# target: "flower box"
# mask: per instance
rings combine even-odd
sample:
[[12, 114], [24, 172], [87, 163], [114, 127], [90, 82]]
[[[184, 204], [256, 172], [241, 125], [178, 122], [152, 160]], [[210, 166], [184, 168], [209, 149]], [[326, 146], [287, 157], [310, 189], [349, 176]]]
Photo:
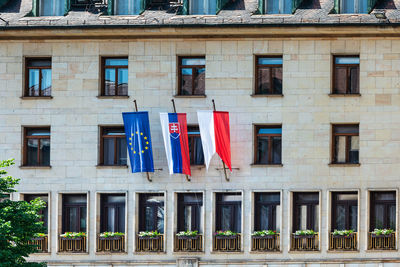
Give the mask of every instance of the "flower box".
[[257, 236], [253, 235], [252, 238], [255, 239], [274, 239], [276, 235], [271, 235]]
[[345, 238], [349, 239], [354, 237], [355, 233], [350, 233], [352, 234], [344, 235], [332, 235], [333, 238]]
[[194, 235], [196, 236], [177, 236], [176, 235], [177, 239], [184, 240], [197, 240], [199, 237], [199, 235]]
[[156, 240], [161, 238], [161, 234], [160, 236], [139, 236], [137, 237], [141, 240]]
[[113, 237], [109, 236], [111, 237], [99, 237], [100, 240], [118, 240], [122, 239], [122, 236], [111, 236]]
[[315, 235], [294, 235], [293, 237], [296, 239], [304, 239], [302, 238], [307, 239], [311, 239], [315, 237]]
[[371, 237], [376, 238], [388, 238], [392, 237], [393, 233], [389, 234], [382, 234], [378, 235], [373, 233], [371, 233]]
[[215, 238], [218, 239], [236, 239], [238, 235], [232, 235], [228, 236], [222, 235], [216, 235]]
[[60, 237], [62, 241], [63, 240], [75, 240], [76, 241], [84, 239], [81, 237], [75, 237], [71, 238], [67, 237]]
[[30, 240], [35, 241], [41, 241], [45, 239], [44, 237], [35, 237], [37, 238], [33, 238]]

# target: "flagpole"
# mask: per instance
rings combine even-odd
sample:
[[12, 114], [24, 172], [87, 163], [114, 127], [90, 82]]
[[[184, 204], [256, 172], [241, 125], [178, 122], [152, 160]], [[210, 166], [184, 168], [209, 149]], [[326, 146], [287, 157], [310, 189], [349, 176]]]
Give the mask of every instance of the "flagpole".
[[[178, 113], [176, 112], [176, 108], [175, 104], [174, 99], [171, 99], [172, 105], [173, 105], [173, 109], [174, 113]], [[191, 180], [187, 174], [186, 177], [187, 181], [189, 181], [190, 183]]]
[[[224, 173], [226, 181], [228, 181], [229, 183], [230, 180], [227, 175], [226, 168], [226, 166], [223, 160], [220, 161], [222, 161]], [[212, 99], [213, 109], [215, 112], [216, 110], [215, 103], [214, 99]]]
[[[149, 182], [152, 182], [152, 180], [148, 171], [147, 173], [146, 171], [146, 175]], [[132, 102], [134, 102], [135, 111], [138, 112], [137, 103], [136, 99]]]

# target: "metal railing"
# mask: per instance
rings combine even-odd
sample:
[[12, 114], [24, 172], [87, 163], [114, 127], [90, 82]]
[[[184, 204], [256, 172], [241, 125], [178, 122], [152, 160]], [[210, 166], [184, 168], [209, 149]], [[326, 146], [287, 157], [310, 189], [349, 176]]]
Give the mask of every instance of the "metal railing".
[[176, 236], [175, 234], [175, 244], [174, 251], [177, 252], [199, 252], [203, 251], [203, 235], [201, 234], [197, 234], [199, 235], [191, 237], [181, 236]]
[[357, 250], [357, 234], [356, 232], [346, 236], [333, 235], [333, 233], [330, 233], [329, 244], [329, 250], [337, 250], [352, 251]]
[[101, 237], [98, 234], [97, 239], [97, 252], [103, 252], [118, 253], [125, 252], [125, 237], [123, 236], [110, 237], [106, 238]]
[[251, 245], [252, 246], [251, 250], [254, 251], [280, 251], [280, 234], [274, 234], [276, 235], [260, 237], [262, 236], [252, 236], [252, 240]]
[[388, 234], [390, 235], [384, 235], [376, 236], [376, 235], [372, 233], [368, 233], [368, 250], [395, 250], [396, 248], [396, 233]]
[[308, 236], [298, 236], [300, 235], [291, 234], [291, 250], [294, 251], [318, 251], [319, 249], [319, 237], [318, 232], [317, 234]]
[[67, 238], [59, 237], [59, 252], [74, 253], [85, 253], [86, 251], [86, 245], [87, 241], [86, 237], [74, 238], [75, 239], [69, 238]]
[[231, 252], [236, 252], [241, 251], [241, 234], [238, 234], [234, 236], [213, 236], [213, 249], [214, 251]]
[[30, 241], [29, 242], [30, 245], [35, 245], [38, 251], [36, 252], [39, 253], [47, 253], [48, 251], [48, 238], [46, 235], [45, 237], [35, 238]]
[[163, 252], [164, 250], [164, 235], [160, 235], [160, 236], [154, 238], [146, 237], [141, 237], [137, 235], [136, 250], [138, 252]]

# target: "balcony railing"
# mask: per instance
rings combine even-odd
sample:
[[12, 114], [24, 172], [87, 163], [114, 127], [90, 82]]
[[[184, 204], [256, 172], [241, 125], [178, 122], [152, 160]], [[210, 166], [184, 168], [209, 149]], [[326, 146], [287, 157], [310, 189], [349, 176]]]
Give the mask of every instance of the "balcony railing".
[[199, 235], [191, 237], [183, 236], [176, 236], [175, 234], [175, 247], [174, 251], [177, 252], [199, 252], [203, 251], [203, 237], [200, 233]]
[[31, 245], [35, 245], [38, 251], [36, 252], [39, 253], [47, 253], [48, 251], [48, 237], [46, 236], [43, 237], [35, 238], [30, 241], [29, 244]]
[[396, 248], [396, 234], [394, 233], [388, 235], [384, 235], [376, 236], [376, 235], [372, 233], [368, 233], [368, 250], [395, 250]]
[[72, 238], [74, 239], [70, 238], [59, 237], [59, 252], [72, 253], [85, 253], [86, 251], [86, 245], [87, 241], [86, 237]]
[[330, 232], [329, 246], [329, 250], [335, 250], [352, 251], [357, 250], [357, 233], [353, 233], [347, 236], [332, 235], [334, 234]]
[[268, 236], [252, 236], [252, 251], [268, 251], [272, 252], [273, 251], [279, 251], [280, 249], [280, 237], [279, 233], [274, 235]]
[[108, 237], [106, 238], [98, 236], [97, 237], [97, 252], [103, 252], [118, 253], [125, 252], [125, 237], [123, 236]]
[[136, 249], [137, 252], [163, 252], [164, 250], [164, 235], [159, 235], [161, 236], [153, 237], [143, 237], [137, 236]]
[[319, 238], [318, 233], [314, 235], [309, 235], [303, 236], [305, 235], [300, 236], [292, 234], [291, 235], [291, 250], [294, 251], [318, 251], [319, 249]]
[[241, 251], [241, 236], [242, 235], [238, 234], [234, 236], [213, 236], [213, 249], [214, 251], [227, 252], [236, 252]]

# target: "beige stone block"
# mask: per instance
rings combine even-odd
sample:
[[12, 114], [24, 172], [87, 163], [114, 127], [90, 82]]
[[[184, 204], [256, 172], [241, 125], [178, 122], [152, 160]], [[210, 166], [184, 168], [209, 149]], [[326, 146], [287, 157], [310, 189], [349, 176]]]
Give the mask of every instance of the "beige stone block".
[[207, 41], [206, 44], [206, 55], [220, 55], [221, 53], [221, 41]]

